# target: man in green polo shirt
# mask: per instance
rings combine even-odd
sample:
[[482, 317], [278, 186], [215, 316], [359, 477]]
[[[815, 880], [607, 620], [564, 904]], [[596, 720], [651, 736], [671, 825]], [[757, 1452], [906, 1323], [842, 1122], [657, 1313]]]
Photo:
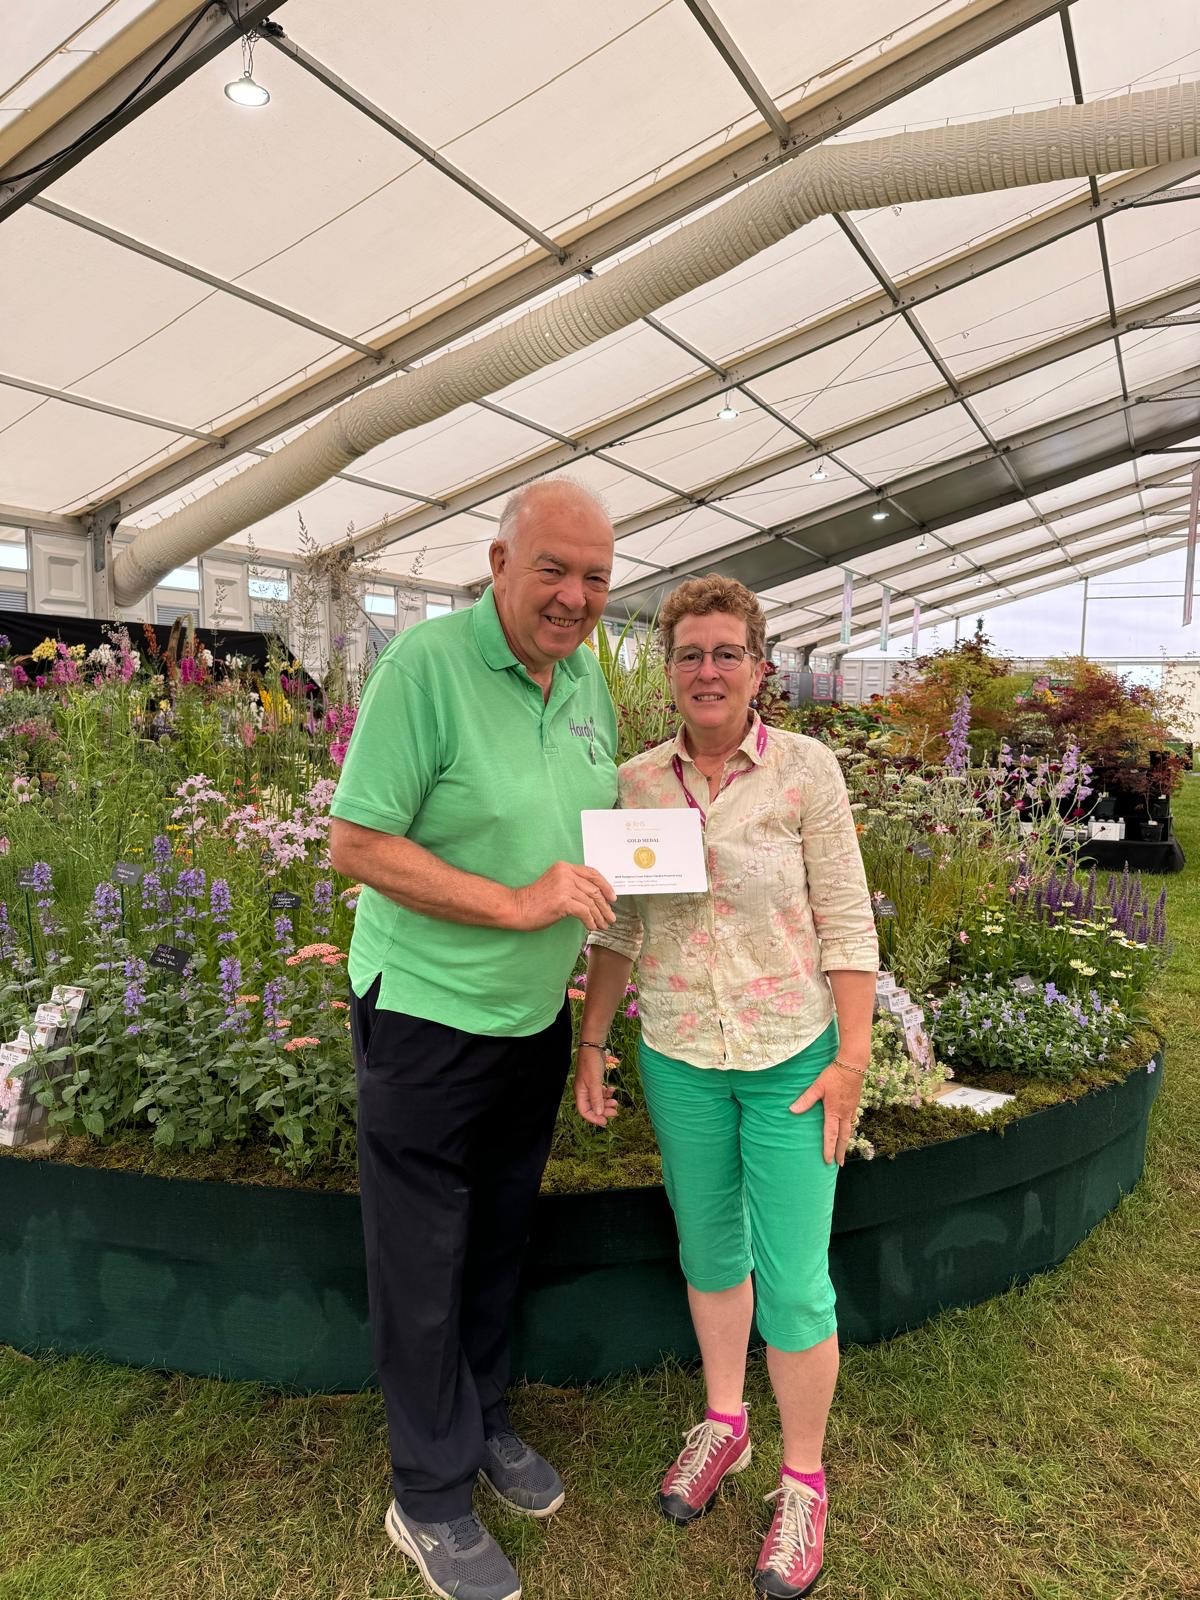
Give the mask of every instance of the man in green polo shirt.
[[360, 1180], [373, 1338], [388, 1419], [393, 1495], [386, 1530], [436, 1593], [462, 1600], [510, 1600], [520, 1592], [515, 1571], [471, 1510], [477, 1475], [512, 1507], [541, 1518], [559, 1509], [565, 1492], [556, 1471], [514, 1433], [505, 1408], [511, 1320], [523, 1248], [569, 1063], [571, 1028], [564, 990], [586, 933], [613, 921], [611, 886], [582, 863], [581, 811], [615, 804], [616, 717], [597, 661], [586, 645], [607, 600], [613, 555], [612, 525], [596, 499], [575, 484], [551, 479], [522, 489], [508, 502], [490, 552], [493, 585], [472, 608], [420, 624], [390, 642], [370, 674], [332, 809], [331, 850], [334, 868], [363, 883], [350, 954], [351, 1012], [358, 1084]]

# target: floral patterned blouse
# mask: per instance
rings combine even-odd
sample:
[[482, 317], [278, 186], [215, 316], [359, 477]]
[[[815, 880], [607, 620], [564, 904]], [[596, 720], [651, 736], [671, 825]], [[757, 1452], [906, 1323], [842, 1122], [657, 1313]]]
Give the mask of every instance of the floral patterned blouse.
[[816, 739], [763, 727], [758, 716], [726, 769], [725, 785], [715, 800], [686, 749], [683, 734], [632, 759], [619, 769], [619, 805], [627, 809], [685, 807], [692, 801], [706, 815], [705, 830], [709, 893], [620, 897], [615, 923], [588, 940], [637, 960], [643, 1033], [651, 1049], [699, 1067], [761, 1070], [786, 1060], [819, 1037], [835, 1014], [825, 972], [840, 970], [877, 971], [878, 951], [873, 915], [844, 780], [833, 752]]

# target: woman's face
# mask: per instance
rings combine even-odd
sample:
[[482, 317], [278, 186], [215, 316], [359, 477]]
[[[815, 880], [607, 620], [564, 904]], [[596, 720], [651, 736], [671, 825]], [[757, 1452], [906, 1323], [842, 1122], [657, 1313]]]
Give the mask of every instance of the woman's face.
[[[751, 700], [757, 692], [765, 671], [765, 663], [748, 653], [735, 667], [727, 661], [719, 666], [721, 648], [731, 646], [748, 649], [746, 620], [718, 611], [703, 616], [685, 615], [675, 626], [668, 675], [673, 698], [689, 729], [708, 734], [740, 735], [748, 720]], [[678, 652], [690, 650], [705, 652], [699, 666], [678, 665]]]

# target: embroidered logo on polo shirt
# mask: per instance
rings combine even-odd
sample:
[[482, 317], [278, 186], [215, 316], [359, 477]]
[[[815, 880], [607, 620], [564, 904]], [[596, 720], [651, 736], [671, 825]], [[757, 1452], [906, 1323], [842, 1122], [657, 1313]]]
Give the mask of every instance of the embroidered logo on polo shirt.
[[570, 731], [573, 736], [587, 739], [589, 758], [592, 764], [596, 765], [595, 744], [595, 730], [594, 717], [590, 717], [585, 721], [579, 722], [569, 719], [568, 725]]

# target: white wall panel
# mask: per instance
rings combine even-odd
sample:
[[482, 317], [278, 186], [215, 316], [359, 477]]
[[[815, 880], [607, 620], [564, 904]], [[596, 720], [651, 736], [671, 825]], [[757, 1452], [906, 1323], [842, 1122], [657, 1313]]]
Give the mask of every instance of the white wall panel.
[[[201, 587], [201, 607], [203, 623], [206, 627], [221, 626], [238, 630], [247, 630], [252, 627], [250, 602], [248, 592], [248, 566], [242, 562], [222, 560], [218, 554], [202, 556], [200, 563]], [[218, 615], [219, 603], [219, 622], [214, 620]]]
[[90, 551], [87, 541], [63, 535], [32, 533], [30, 540], [29, 592], [31, 610], [83, 617], [91, 612]]

